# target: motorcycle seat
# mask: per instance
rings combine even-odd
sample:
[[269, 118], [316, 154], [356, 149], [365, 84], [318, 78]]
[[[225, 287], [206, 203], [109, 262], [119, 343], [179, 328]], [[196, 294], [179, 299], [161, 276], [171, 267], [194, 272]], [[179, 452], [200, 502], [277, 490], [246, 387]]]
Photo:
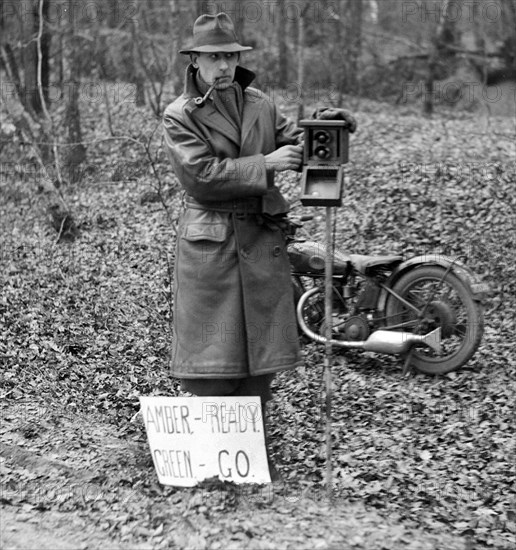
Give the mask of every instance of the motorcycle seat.
[[349, 269], [349, 265], [351, 261], [349, 256], [335, 249], [333, 260], [333, 275], [347, 275]]
[[352, 254], [349, 257], [354, 268], [359, 272], [365, 275], [369, 275], [369, 274], [373, 268], [382, 267], [391, 267], [399, 263], [403, 260], [403, 257], [398, 255], [375, 256]]

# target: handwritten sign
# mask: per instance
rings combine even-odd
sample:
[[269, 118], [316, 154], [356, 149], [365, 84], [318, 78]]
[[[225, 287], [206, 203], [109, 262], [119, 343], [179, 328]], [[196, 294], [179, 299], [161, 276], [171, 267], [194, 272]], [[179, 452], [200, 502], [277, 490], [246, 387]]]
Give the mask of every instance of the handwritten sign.
[[140, 397], [140, 404], [154, 464], [160, 483], [167, 485], [190, 487], [204, 479], [213, 477], [238, 483], [270, 483], [270, 478], [266, 454], [260, 398], [253, 397]]

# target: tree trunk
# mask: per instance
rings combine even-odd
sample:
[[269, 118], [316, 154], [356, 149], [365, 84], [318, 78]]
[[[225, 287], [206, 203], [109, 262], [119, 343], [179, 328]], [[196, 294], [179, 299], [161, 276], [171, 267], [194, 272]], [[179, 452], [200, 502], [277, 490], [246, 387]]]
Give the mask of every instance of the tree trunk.
[[40, 0], [31, 0], [25, 3], [24, 8], [25, 11], [23, 19], [23, 42], [24, 46], [22, 52], [24, 75], [23, 91], [22, 100], [25, 108], [37, 115], [42, 114], [42, 107], [38, 90], [38, 82], [37, 78], [38, 66], [38, 55], [36, 38], [39, 26], [38, 5]]
[[440, 8], [440, 17], [432, 37], [431, 46], [428, 57], [427, 74], [424, 83], [424, 89], [423, 112], [424, 116], [431, 116], [434, 109], [434, 84], [438, 77], [438, 73], [441, 61], [446, 52], [446, 47], [451, 41], [450, 36], [452, 36], [455, 23], [453, 18], [449, 16], [449, 9], [454, 0], [442, 0]]
[[171, 43], [171, 49], [170, 56], [172, 68], [172, 77], [175, 94], [179, 95], [182, 91], [185, 61], [185, 56], [178, 53], [187, 41], [185, 37], [190, 35], [186, 34], [193, 25], [189, 12], [187, 12], [188, 17], [185, 17], [185, 10], [181, 9], [181, 0], [169, 0], [171, 15], [171, 27], [170, 34], [172, 38]]
[[145, 77], [140, 65], [139, 60], [142, 53], [137, 49], [142, 48], [142, 46], [138, 39], [139, 26], [134, 21], [131, 26], [132, 40], [133, 73], [131, 76], [132, 83], [135, 87], [135, 101], [137, 106], [145, 106]]
[[[59, 90], [63, 90], [63, 83], [65, 78], [64, 67], [64, 38], [63, 33], [60, 28], [57, 34], [58, 45], [57, 43], [57, 51], [54, 70], [54, 79], [57, 73], [57, 81], [56, 83]], [[61, 27], [61, 21], [59, 21], [57, 26]]]
[[124, 9], [124, 5], [117, 0], [105, 0], [107, 3], [107, 18], [106, 23], [109, 28], [115, 28], [119, 23], [119, 12]]
[[138, 106], [144, 106], [146, 102], [145, 99], [145, 79], [140, 75], [136, 75], [134, 79], [133, 85], [135, 86], [135, 104]]
[[348, 5], [350, 25], [349, 44], [349, 53], [348, 88], [350, 93], [356, 95], [360, 93], [358, 76], [359, 72], [359, 60], [361, 52], [362, 32], [363, 0], [348, 0]]
[[299, 25], [297, 19], [294, 17], [288, 17], [288, 4], [285, 5], [286, 12], [282, 12], [287, 19], [288, 34], [290, 43], [293, 44], [293, 58], [297, 59], [299, 52]]
[[[48, 31], [45, 25], [43, 27], [43, 33], [41, 39], [41, 80], [43, 91], [44, 100], [48, 103], [49, 97], [50, 67], [50, 60], [49, 60], [51, 41], [51, 35]], [[44, 0], [42, 8], [43, 20], [48, 20], [49, 6], [50, 4], [48, 0]]]
[[238, 39], [242, 42], [244, 42], [245, 24], [245, 0], [233, 0], [230, 10], [229, 14], [233, 21], [235, 26], [235, 31]]
[[[48, 19], [49, 1], [47, 0], [27, 0], [23, 8], [22, 28], [23, 38], [22, 61], [24, 76], [22, 100], [25, 108], [30, 109], [34, 114], [40, 115], [44, 109], [41, 103], [41, 98], [38, 87], [38, 47], [36, 39], [40, 27], [39, 14], [39, 3], [42, 1], [42, 20]], [[50, 70], [49, 61], [49, 55], [51, 40], [51, 35], [43, 24], [43, 30], [40, 41], [41, 57], [41, 84], [43, 97], [46, 102], [49, 98], [49, 74]]]
[[334, 19], [332, 22], [330, 30], [333, 34], [334, 38], [334, 47], [330, 48], [329, 53], [332, 65], [335, 68], [334, 77], [337, 89], [337, 106], [342, 108], [343, 100], [343, 95], [345, 86], [346, 72], [345, 61], [344, 63], [342, 53], [346, 49], [343, 37], [343, 26], [341, 18], [336, 14]]
[[503, 49], [504, 62], [506, 67], [516, 69], [516, 2], [513, 0], [502, 0], [502, 8], [503, 20], [505, 23], [505, 27], [507, 35], [504, 41], [504, 51]]
[[304, 92], [303, 94], [305, 75], [304, 53], [305, 41], [305, 18], [304, 18], [308, 4], [308, 2], [300, 14], [298, 20], [297, 47], [296, 45], [298, 64], [297, 62], [297, 67], [298, 101], [299, 99], [297, 117], [298, 121], [304, 117]]
[[[65, 118], [65, 126], [67, 129], [69, 145], [64, 161], [69, 183], [77, 183], [80, 179], [80, 165], [86, 160], [86, 150], [82, 142], [82, 132], [80, 119], [79, 100], [79, 88], [80, 80], [77, 73], [77, 57], [78, 49], [76, 43], [74, 17], [70, 19], [66, 42], [69, 59], [68, 63], [70, 91], [66, 105]], [[68, 6], [71, 14], [72, 13], [74, 0], [68, 0]]]
[[14, 86], [14, 90], [19, 97], [23, 97], [23, 87], [18, 66], [15, 55], [9, 43], [4, 43], [6, 44], [1, 45], [2, 50], [1, 53], [2, 61], [9, 80]]
[[277, 19], [276, 24], [278, 51], [278, 86], [283, 89], [288, 86], [289, 78], [288, 45], [287, 44], [287, 32], [286, 17], [284, 12], [285, 4], [285, 0], [278, 0], [276, 13]]
[[[195, 0], [192, 4], [194, 8], [194, 19], [195, 19], [205, 12], [204, 11], [206, 4], [205, 0]], [[192, 21], [189, 26], [189, 30], [191, 30], [193, 23]]]

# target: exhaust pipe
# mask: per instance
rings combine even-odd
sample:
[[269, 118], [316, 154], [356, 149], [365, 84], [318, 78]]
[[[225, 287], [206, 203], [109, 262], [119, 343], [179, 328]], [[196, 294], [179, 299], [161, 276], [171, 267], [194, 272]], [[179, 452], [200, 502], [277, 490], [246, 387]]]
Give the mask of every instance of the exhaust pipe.
[[[434, 350], [437, 354], [441, 354], [441, 328], [439, 327], [425, 335], [416, 335], [412, 333], [382, 330], [378, 330], [372, 333], [366, 341], [340, 340], [331, 340], [331, 346], [350, 349], [361, 349], [368, 351], [393, 355], [406, 353], [413, 346], [427, 346]], [[301, 327], [304, 333], [313, 340], [319, 343], [326, 343], [326, 338], [315, 333], [309, 329], [306, 325]]]
[[[378, 353], [393, 354], [393, 355], [406, 353], [413, 346], [427, 346], [434, 350], [437, 354], [441, 354], [441, 328], [439, 327], [425, 335], [419, 335], [407, 332], [392, 331], [384, 330], [378, 330], [372, 333], [367, 340], [363, 341], [343, 340], [331, 340], [332, 346], [351, 349], [361, 349]], [[326, 338], [312, 331], [306, 324], [302, 315], [304, 304], [303, 298], [301, 298], [297, 307], [297, 319], [302, 330], [309, 338], [319, 343], [326, 343]], [[313, 289], [310, 295], [318, 291], [318, 289]]]

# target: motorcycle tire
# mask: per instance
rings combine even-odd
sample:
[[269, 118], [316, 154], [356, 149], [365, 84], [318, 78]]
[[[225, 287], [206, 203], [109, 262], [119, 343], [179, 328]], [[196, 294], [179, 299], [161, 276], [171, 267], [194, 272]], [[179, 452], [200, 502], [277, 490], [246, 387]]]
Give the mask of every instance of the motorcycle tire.
[[386, 304], [387, 325], [403, 323], [404, 327], [399, 329], [420, 334], [425, 334], [441, 326], [442, 350], [441, 355], [426, 347], [416, 347], [411, 350], [411, 365], [421, 372], [429, 374], [443, 374], [456, 370], [469, 361], [476, 351], [482, 339], [484, 322], [482, 305], [474, 300], [466, 285], [455, 275], [438, 266], [421, 266], [401, 276], [391, 289], [402, 298], [425, 313], [420, 320], [413, 310], [391, 295]]

